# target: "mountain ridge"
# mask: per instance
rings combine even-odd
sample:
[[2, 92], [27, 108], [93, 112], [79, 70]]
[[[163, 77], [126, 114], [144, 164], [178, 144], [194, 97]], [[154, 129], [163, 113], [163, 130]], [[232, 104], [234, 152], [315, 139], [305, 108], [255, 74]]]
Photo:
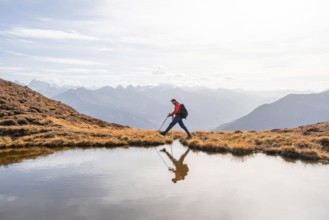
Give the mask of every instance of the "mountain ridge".
[[248, 114], [231, 122], [224, 124], [216, 128], [216, 130], [262, 130], [278, 128], [284, 128], [293, 127], [316, 123], [325, 121], [329, 121], [329, 90], [327, 90], [322, 92], [313, 94], [290, 94], [270, 104], [265, 104], [258, 107]]
[[[63, 102], [74, 107], [80, 112], [94, 116], [103, 120], [108, 121], [107, 115], [103, 110], [108, 109], [108, 112], [113, 112], [114, 108], [118, 114], [118, 118], [111, 119], [117, 123], [143, 129], [156, 129], [162, 122], [164, 117], [174, 109], [170, 102], [171, 98], [176, 98], [179, 102], [184, 103], [190, 113], [188, 119], [185, 123], [191, 130], [206, 129], [214, 129], [218, 124], [218, 122], [225, 122], [241, 116], [248, 111], [251, 110], [266, 99], [255, 96], [244, 95], [240, 98], [238, 93], [231, 93], [232, 97], [219, 93], [214, 90], [211, 94], [208, 90], [200, 91], [186, 91], [184, 88], [164, 86], [154, 87], [149, 86], [143, 87], [125, 87], [115, 88], [108, 86], [93, 90], [87, 89], [87, 95], [86, 90], [80, 91], [76, 88], [74, 91], [70, 90], [53, 98]], [[72, 96], [72, 93], [84, 98], [84, 102], [77, 103]], [[97, 109], [91, 110], [94, 105], [103, 107]], [[242, 103], [242, 100], [249, 100], [249, 102]], [[121, 119], [124, 114], [125, 120]], [[102, 112], [98, 110], [103, 108]]]

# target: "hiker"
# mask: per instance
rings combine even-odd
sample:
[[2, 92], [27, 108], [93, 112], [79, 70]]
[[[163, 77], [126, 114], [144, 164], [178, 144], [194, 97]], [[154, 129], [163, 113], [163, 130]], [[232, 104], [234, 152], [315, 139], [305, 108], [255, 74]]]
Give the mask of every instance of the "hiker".
[[190, 149], [186, 149], [188, 150], [182, 155], [178, 161], [171, 155], [167, 152], [165, 148], [164, 148], [160, 151], [165, 153], [175, 166], [175, 169], [171, 168], [168, 169], [173, 172], [175, 174], [175, 178], [172, 179], [172, 182], [175, 183], [178, 181], [183, 180], [184, 180], [188, 173], [189, 169], [187, 165], [183, 163], [184, 160], [188, 153], [189, 153]]
[[169, 125], [167, 129], [164, 131], [159, 133], [164, 136], [165, 136], [176, 123], [178, 123], [183, 130], [188, 134], [187, 139], [191, 139], [192, 137], [190, 133], [186, 127], [183, 122], [182, 117], [180, 113], [181, 113], [181, 105], [176, 99], [172, 99], [171, 102], [175, 107], [173, 112], [168, 114], [167, 118], [168, 117], [174, 117], [172, 121]]

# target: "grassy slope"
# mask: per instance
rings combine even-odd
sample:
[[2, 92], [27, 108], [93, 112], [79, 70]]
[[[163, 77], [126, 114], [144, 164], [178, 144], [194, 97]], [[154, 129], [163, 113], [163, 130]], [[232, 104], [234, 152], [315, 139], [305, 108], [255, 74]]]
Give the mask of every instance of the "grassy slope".
[[[193, 140], [186, 140], [183, 132], [175, 132], [171, 135], [164, 138], [155, 131], [140, 130], [104, 122], [85, 115], [80, 114], [70, 107], [59, 102], [51, 100], [27, 88], [0, 79], [0, 148], [5, 149], [0, 152], [1, 158], [8, 158], [8, 154], [16, 156], [9, 149], [29, 147], [47, 147], [48, 149], [37, 149], [28, 155], [36, 156], [52, 153], [49, 148], [66, 147], [82, 147], [105, 146], [109, 147], [118, 146], [146, 146], [170, 143], [175, 139], [180, 139], [183, 144], [193, 149], [212, 152], [229, 152], [239, 155], [250, 154], [254, 152], [262, 152], [273, 155], [280, 155], [285, 157], [316, 161], [320, 160], [329, 161], [329, 123], [323, 123], [291, 129], [276, 129], [271, 131], [251, 132], [193, 132]], [[16, 153], [26, 155], [26, 152], [20, 152]]]
[[41, 146], [49, 147], [68, 146], [113, 146], [136, 145], [158, 145], [171, 142], [173, 139], [169, 137], [165, 139], [154, 131], [147, 131], [134, 129], [115, 124], [110, 124], [79, 113], [72, 108], [59, 102], [51, 100], [28, 88], [6, 81], [0, 79], [0, 148], [11, 148]]

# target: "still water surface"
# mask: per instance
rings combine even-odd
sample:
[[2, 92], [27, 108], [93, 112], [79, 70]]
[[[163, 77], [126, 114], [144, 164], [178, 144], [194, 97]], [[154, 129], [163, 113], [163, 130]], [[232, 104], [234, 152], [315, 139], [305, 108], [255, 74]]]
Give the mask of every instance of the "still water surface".
[[31, 160], [25, 160], [19, 163], [0, 167], [0, 220], [75, 220], [86, 219], [95, 220], [127, 220], [144, 219], [148, 220], [169, 219], [180, 219], [253, 220], [292, 220], [329, 219], [329, 166], [305, 164], [301, 162], [288, 162], [279, 157], [271, 157], [259, 154], [243, 158], [220, 154], [210, 155], [205, 153], [189, 151], [177, 142], [172, 145], [172, 152], [170, 145], [165, 146], [167, 150], [168, 154], [159, 151], [163, 146], [155, 148], [130, 148], [74, 150], [70, 150]]

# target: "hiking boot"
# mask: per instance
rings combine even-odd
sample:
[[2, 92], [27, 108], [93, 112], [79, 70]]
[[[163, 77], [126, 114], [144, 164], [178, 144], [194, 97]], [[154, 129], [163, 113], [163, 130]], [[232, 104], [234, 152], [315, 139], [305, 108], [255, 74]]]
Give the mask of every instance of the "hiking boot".
[[192, 136], [190, 135], [188, 135], [186, 139], [188, 140], [192, 139]]
[[166, 149], [164, 147], [161, 151], [160, 149], [160, 152], [166, 152]]
[[167, 134], [163, 131], [162, 132], [158, 132], [163, 136], [165, 136]]

